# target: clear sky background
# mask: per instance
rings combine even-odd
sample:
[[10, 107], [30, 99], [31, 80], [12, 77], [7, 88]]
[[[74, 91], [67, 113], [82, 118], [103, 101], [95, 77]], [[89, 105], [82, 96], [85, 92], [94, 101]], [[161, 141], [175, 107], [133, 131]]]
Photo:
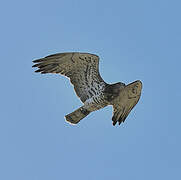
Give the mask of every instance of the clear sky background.
[[[42, 1], [38, 0], [24, 1], [7, 1], [0, 2], [0, 85], [0, 179], [5, 180], [106, 180], [115, 179], [134, 180], [147, 180], [159, 179], [169, 180], [181, 180], [181, 120], [180, 113], [181, 87], [180, 83], [181, 69], [181, 1], [171, 0], [124, 0], [117, 1], [93, 0], [89, 1], [83, 0], [72, 0]], [[77, 51], [94, 53], [100, 56], [100, 72], [106, 82], [111, 83], [122, 81], [126, 84], [139, 79], [143, 82], [143, 89], [140, 101], [128, 117], [125, 123], [120, 126], [112, 127], [112, 107], [107, 107], [91, 114], [76, 126], [72, 126], [64, 121], [64, 116], [80, 106], [81, 102], [75, 95], [72, 87], [67, 78], [57, 75], [46, 75], [36, 74], [32, 68], [32, 60], [55, 53]]]

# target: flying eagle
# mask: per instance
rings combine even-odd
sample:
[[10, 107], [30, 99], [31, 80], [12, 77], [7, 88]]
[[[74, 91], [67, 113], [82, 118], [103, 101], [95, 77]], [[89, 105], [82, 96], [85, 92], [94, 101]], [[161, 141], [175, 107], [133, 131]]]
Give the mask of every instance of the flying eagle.
[[113, 115], [112, 120], [114, 126], [118, 122], [119, 126], [126, 118], [130, 112], [139, 100], [141, 93], [142, 88], [142, 84], [140, 80], [138, 80], [127, 85], [121, 82], [113, 84], [109, 84], [104, 81], [100, 75], [99, 70], [99, 56], [94, 54], [73, 52], [67, 53], [60, 53], [47, 56], [43, 58], [32, 61], [35, 63], [33, 66], [39, 68], [34, 72], [39, 72], [43, 74], [50, 73], [60, 74], [65, 76], [69, 78], [74, 87], [75, 92], [84, 105], [73, 112], [65, 116], [67, 121], [72, 124], [76, 124], [85, 117], [92, 112], [100, 109], [106, 106], [111, 105], [113, 106]]

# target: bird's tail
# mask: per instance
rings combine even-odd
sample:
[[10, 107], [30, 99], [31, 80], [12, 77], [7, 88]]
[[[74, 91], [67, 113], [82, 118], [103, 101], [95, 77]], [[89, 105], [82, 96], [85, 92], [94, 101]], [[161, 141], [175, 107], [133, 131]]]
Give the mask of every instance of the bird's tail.
[[83, 106], [79, 108], [73, 112], [65, 116], [67, 122], [71, 123], [72, 124], [76, 124], [81, 120], [87, 116], [90, 112], [91, 111], [86, 110]]

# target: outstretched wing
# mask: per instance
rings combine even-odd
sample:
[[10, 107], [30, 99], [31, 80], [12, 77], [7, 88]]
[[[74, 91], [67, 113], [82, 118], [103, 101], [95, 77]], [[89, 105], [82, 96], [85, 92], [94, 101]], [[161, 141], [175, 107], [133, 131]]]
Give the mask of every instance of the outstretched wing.
[[113, 100], [112, 104], [113, 106], [113, 118], [112, 116], [113, 125], [114, 125], [118, 122], [119, 122], [119, 126], [122, 122], [124, 122], [126, 118], [130, 112], [138, 102], [140, 98], [141, 95], [142, 85], [141, 81], [135, 81], [135, 82], [128, 84], [125, 88], [121, 90], [119, 96]]
[[73, 85], [76, 93], [78, 97], [80, 97], [81, 101], [84, 102], [88, 99], [93, 96], [92, 92], [96, 92], [101, 84], [101, 83], [105, 83], [101, 77], [99, 71], [99, 58], [97, 55], [86, 53], [79, 53], [71, 52], [69, 53], [60, 53], [52, 55], [46, 57], [41, 59], [35, 60], [32, 62], [37, 63], [32, 67], [36, 67], [39, 69], [34, 72], [39, 72], [43, 74], [48, 73], [56, 73], [64, 75], [68, 77]]

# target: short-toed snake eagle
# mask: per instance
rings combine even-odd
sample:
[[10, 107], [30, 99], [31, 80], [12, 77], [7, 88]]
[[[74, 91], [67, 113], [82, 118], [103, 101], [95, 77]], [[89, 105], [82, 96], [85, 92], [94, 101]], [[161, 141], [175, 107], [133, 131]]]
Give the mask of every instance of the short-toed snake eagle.
[[92, 112], [103, 108], [108, 105], [113, 105], [113, 115], [112, 120], [114, 126], [118, 121], [119, 125], [124, 121], [130, 112], [139, 100], [141, 93], [142, 87], [142, 83], [138, 80], [134, 82], [127, 85], [123, 83], [119, 82], [114, 84], [109, 84], [104, 81], [100, 75], [99, 70], [99, 58], [97, 55], [86, 53], [71, 52], [69, 53], [60, 53], [52, 55], [47, 56], [43, 58], [33, 61], [35, 64], [32, 66], [39, 68], [34, 72], [39, 72], [43, 74], [48, 73], [54, 73], [64, 75], [69, 78], [74, 87], [75, 91], [77, 95], [83, 103], [83, 106], [79, 108], [73, 112], [65, 116], [66, 120], [72, 124], [76, 124], [82, 119]]

